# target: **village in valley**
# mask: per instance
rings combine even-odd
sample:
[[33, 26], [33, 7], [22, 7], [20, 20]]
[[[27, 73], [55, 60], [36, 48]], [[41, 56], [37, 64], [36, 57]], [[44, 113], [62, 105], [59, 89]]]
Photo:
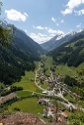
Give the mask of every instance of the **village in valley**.
[[[67, 87], [67, 85], [61, 82], [62, 78], [62, 75], [60, 74], [56, 74], [55, 71], [56, 69], [55, 68], [50, 70], [49, 74], [47, 75], [46, 76], [42, 69], [42, 67], [39, 63], [39, 67], [38, 70], [35, 71], [35, 83], [38, 88], [42, 90], [42, 94], [47, 95], [45, 96], [50, 96], [51, 98], [43, 98], [43, 97], [38, 99], [38, 104], [43, 106], [44, 108], [43, 112], [43, 116], [47, 118], [49, 117], [53, 117], [51, 118], [56, 119], [57, 117], [57, 121], [64, 122], [62, 121], [67, 121], [68, 117], [68, 111], [72, 111], [77, 109], [78, 108], [77, 105], [75, 105], [69, 101], [69, 100], [64, 97], [64, 96], [68, 94], [73, 98], [74, 98], [74, 100], [79, 97], [78, 96], [76, 93], [72, 93]], [[52, 98], [53, 97], [57, 97], [63, 99], [61, 100], [57, 100]]]
[[[7, 86], [4, 90], [8, 91], [9, 93], [4, 96], [1, 96], [0, 99], [0, 104], [2, 104], [8, 101], [8, 99], [10, 103], [11, 99], [13, 101], [11, 102], [19, 102], [17, 101], [23, 99], [21, 100], [32, 98], [33, 100], [33, 96], [35, 98], [37, 98], [35, 103], [36, 103], [38, 109], [40, 105], [42, 109], [42, 111], [41, 112], [37, 112], [37, 115], [41, 117], [41, 119], [47, 120], [48, 122], [53, 123], [64, 123], [64, 125], [69, 125], [69, 118], [72, 112], [73, 114], [74, 112], [79, 110], [83, 112], [84, 112], [84, 109], [79, 105], [75, 102], [81, 97], [76, 92], [72, 92], [68, 87], [69, 86], [62, 81], [63, 77], [61, 73], [58, 74], [56, 71], [57, 71], [57, 67], [55, 66], [51, 66], [47, 63], [41, 61], [40, 63], [39, 61], [36, 70], [34, 72], [34, 77], [31, 76], [31, 80], [27, 75], [27, 79], [30, 79], [35, 87], [39, 90], [39, 92], [37, 91], [30, 90], [29, 88], [27, 89], [22, 88], [20, 83], [19, 87], [15, 87]], [[21, 94], [21, 97], [19, 97], [15, 91], [17, 88], [17, 92], [18, 91], [22, 93], [25, 92], [31, 93], [28, 97], [27, 93], [25, 97]], [[13, 111], [20, 111], [19, 106], [19, 104], [17, 103], [18, 109], [17, 107], [13, 107]], [[9, 113], [10, 111], [10, 106], [9, 109], [5, 109], [8, 110]], [[45, 67], [46, 64], [47, 70]], [[31, 89], [33, 87], [32, 85]], [[31, 103], [33, 103], [32, 101]], [[10, 105], [11, 106], [12, 103]]]

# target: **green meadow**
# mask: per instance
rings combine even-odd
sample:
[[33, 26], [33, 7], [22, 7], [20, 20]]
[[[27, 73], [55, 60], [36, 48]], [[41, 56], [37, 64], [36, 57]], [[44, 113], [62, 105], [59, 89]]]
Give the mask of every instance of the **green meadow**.
[[22, 78], [20, 82], [17, 82], [12, 85], [19, 87], [17, 86], [23, 87], [24, 90], [28, 90], [40, 93], [43, 92], [35, 85], [34, 80], [35, 75], [34, 72], [30, 71], [31, 72], [28, 72], [26, 70], [25, 75], [26, 76], [22, 76]]
[[81, 71], [81, 69], [84, 69], [84, 63], [83, 63], [77, 67], [69, 67], [66, 65], [57, 65], [56, 72], [56, 74], [61, 74], [64, 78], [66, 74], [67, 75], [68, 75], [72, 77], [78, 77], [76, 79], [80, 81], [83, 79], [84, 79], [84, 76], [79, 76], [77, 72], [77, 71]]
[[20, 109], [21, 112], [25, 112], [32, 113], [36, 115], [38, 115], [40, 112], [42, 115], [43, 111], [43, 107], [36, 102], [38, 102], [37, 98], [27, 98], [29, 99], [24, 99], [20, 101], [18, 101], [14, 103], [10, 106], [8, 108], [9, 113], [10, 112], [14, 112], [14, 108], [16, 108]]

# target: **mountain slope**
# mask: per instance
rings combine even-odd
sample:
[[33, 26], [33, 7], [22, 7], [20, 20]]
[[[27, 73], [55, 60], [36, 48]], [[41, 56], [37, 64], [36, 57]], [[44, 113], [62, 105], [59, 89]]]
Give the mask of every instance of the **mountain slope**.
[[65, 64], [67, 63], [68, 66], [75, 66], [75, 67], [84, 62], [84, 35], [79, 35], [81, 36], [77, 36], [75, 37], [67, 43], [64, 44], [50, 52], [49, 55], [51, 55], [53, 58], [55, 62]]
[[42, 48], [48, 51], [50, 51], [54, 49], [67, 42], [68, 42], [75, 37], [80, 35], [84, 34], [84, 30], [78, 30], [80, 31], [76, 31], [65, 34], [62, 34], [58, 36], [57, 35], [53, 38], [47, 42], [46, 42], [42, 44], [41, 45]]
[[12, 27], [9, 27], [9, 25], [6, 25], [5, 28], [10, 28], [12, 30], [13, 28], [13, 33], [14, 37], [11, 37], [11, 44], [9, 44], [7, 48], [1, 45], [3, 44], [0, 44], [0, 82], [4, 82], [5, 84], [9, 84], [13, 82], [18, 81], [21, 79], [21, 75], [24, 75], [24, 71], [27, 70], [32, 70], [36, 67], [35, 66], [33, 62], [36, 60], [39, 60], [39, 57], [40, 55], [43, 51], [41, 47], [28, 36], [23, 31], [18, 29], [15, 27], [11, 25], [10, 26]]
[[[30, 37], [26, 35], [26, 33], [21, 30], [17, 29], [15, 30], [14, 31], [14, 32], [16, 36], [15, 35], [14, 40], [18, 38], [20, 40], [24, 41], [25, 46], [24, 47], [25, 51], [30, 52], [37, 56], [38, 55], [42, 53], [43, 51], [41, 47], [38, 45], [40, 44], [38, 44], [32, 39]], [[22, 43], [23, 43], [23, 42], [22, 41]], [[23, 47], [23, 46], [22, 45], [22, 47]]]

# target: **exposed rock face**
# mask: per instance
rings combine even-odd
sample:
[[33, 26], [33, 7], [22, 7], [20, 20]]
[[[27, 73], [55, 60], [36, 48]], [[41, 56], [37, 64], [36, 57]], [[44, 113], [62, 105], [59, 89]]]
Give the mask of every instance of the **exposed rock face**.
[[46, 124], [37, 117], [29, 113], [23, 113], [19, 112], [14, 114], [5, 115], [1, 118], [0, 119], [0, 123], [2, 123], [4, 125], [44, 125]]

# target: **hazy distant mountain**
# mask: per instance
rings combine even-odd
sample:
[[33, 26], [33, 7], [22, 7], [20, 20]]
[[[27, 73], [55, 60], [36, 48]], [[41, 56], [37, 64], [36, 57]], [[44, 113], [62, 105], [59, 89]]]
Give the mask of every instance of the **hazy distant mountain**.
[[48, 51], [50, 51], [58, 47], [64, 43], [68, 42], [73, 38], [76, 36], [79, 36], [80, 34], [84, 34], [84, 30], [78, 30], [80, 31], [76, 31], [65, 34], [57, 35], [55, 37], [48, 41], [42, 44], [41, 45], [42, 48]]
[[10, 24], [4, 23], [4, 25], [2, 25], [4, 28], [11, 29], [12, 32], [11, 37], [11, 44], [8, 45], [8, 47], [5, 47], [0, 44], [0, 82], [11, 83], [15, 81], [20, 80], [21, 76], [22, 75], [23, 75], [25, 70], [32, 70], [36, 67], [35, 66], [33, 62], [36, 60], [38, 60], [40, 55], [43, 51], [41, 47], [33, 40], [28, 36], [27, 36], [25, 32], [21, 30]]
[[49, 51], [49, 55], [51, 55], [56, 63], [61, 64], [66, 64], [66, 62], [68, 66], [75, 66], [75, 67], [79, 65], [84, 62], [84, 35], [82, 34], [78, 36], [76, 36], [71, 40], [68, 42], [63, 44], [59, 47], [55, 49], [50, 52]]

